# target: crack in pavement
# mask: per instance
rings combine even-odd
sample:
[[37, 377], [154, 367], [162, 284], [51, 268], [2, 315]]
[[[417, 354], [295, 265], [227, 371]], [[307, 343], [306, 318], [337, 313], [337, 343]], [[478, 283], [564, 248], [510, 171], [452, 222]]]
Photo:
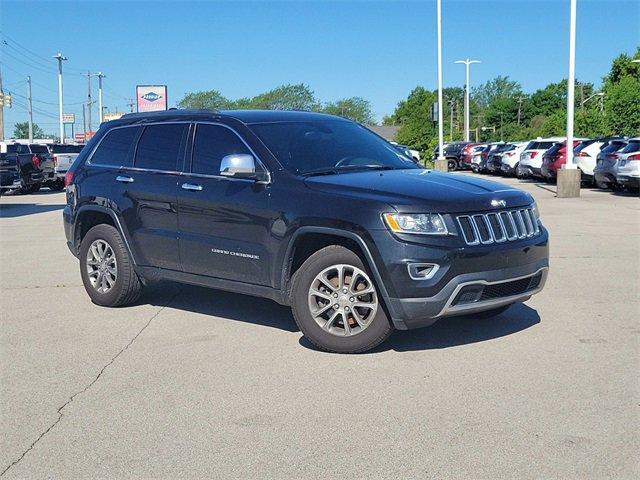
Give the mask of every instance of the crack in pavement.
[[146, 329], [151, 323], [166, 307], [170, 305], [180, 292], [179, 289], [169, 300], [166, 304], [161, 307], [146, 323], [130, 341], [114, 356], [101, 369], [95, 378], [87, 385], [82, 389], [71, 395], [65, 403], [57, 409], [58, 418], [44, 431], [36, 439], [21, 455], [4, 469], [0, 474], [1, 477], [22, 460], [36, 445], [44, 437], [63, 419], [63, 409], [72, 402], [77, 396], [81, 395], [90, 389], [100, 378], [110, 365], [114, 363], [116, 359], [128, 349]]

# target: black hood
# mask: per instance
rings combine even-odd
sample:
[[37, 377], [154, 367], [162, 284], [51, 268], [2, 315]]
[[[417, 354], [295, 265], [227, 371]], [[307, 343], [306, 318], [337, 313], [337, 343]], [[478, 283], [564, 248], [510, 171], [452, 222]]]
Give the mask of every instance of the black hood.
[[385, 202], [401, 211], [427, 211], [445, 213], [487, 211], [526, 206], [533, 202], [533, 198], [527, 193], [503, 184], [465, 175], [445, 173], [420, 169], [373, 171], [354, 172], [327, 176], [309, 177], [304, 181], [309, 188], [329, 193], [354, 197], [361, 197]]

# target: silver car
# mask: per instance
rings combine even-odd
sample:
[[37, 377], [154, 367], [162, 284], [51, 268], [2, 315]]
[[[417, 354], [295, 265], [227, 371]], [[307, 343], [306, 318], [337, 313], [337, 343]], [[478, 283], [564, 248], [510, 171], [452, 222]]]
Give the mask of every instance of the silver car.
[[616, 178], [619, 185], [627, 187], [632, 190], [638, 190], [640, 187], [640, 137], [630, 139], [628, 144], [618, 153], [619, 157], [618, 160]]
[[611, 140], [608, 145], [602, 147], [597, 157], [597, 162], [594, 171], [594, 181], [599, 188], [619, 189], [620, 187], [617, 181], [617, 163], [619, 156], [619, 151], [623, 149], [627, 144], [627, 140]]

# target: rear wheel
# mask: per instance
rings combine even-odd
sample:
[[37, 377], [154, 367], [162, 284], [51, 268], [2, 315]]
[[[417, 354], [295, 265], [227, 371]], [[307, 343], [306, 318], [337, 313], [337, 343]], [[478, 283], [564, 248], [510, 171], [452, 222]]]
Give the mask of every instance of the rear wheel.
[[50, 183], [48, 186], [51, 191], [60, 191], [65, 188], [64, 181], [65, 180], [59, 179], [54, 182]]
[[455, 171], [457, 168], [457, 162], [454, 160], [450, 159], [446, 162], [448, 162], [448, 170], [451, 171]]
[[101, 224], [91, 228], [83, 238], [80, 249], [80, 268], [84, 287], [94, 303], [104, 306], [115, 307], [125, 306], [133, 303], [138, 299], [143, 286], [134, 270], [132, 262], [123, 240], [117, 229], [110, 225]]
[[298, 326], [306, 338], [312, 343], [325, 351], [341, 353], [360, 353], [371, 349], [383, 342], [392, 333], [393, 328], [385, 313], [379, 293], [370, 273], [359, 257], [353, 251], [341, 246], [333, 245], [324, 248], [310, 256], [296, 272], [292, 280], [291, 300], [293, 315]]

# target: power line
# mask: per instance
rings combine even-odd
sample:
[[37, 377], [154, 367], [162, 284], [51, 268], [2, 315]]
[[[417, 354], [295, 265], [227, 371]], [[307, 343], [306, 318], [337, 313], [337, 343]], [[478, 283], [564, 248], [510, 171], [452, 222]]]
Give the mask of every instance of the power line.
[[9, 52], [5, 50], [2, 54], [6, 55], [23, 64], [42, 73], [51, 74], [52, 76], [55, 72], [51, 70], [46, 69], [39, 65], [30, 63]]

